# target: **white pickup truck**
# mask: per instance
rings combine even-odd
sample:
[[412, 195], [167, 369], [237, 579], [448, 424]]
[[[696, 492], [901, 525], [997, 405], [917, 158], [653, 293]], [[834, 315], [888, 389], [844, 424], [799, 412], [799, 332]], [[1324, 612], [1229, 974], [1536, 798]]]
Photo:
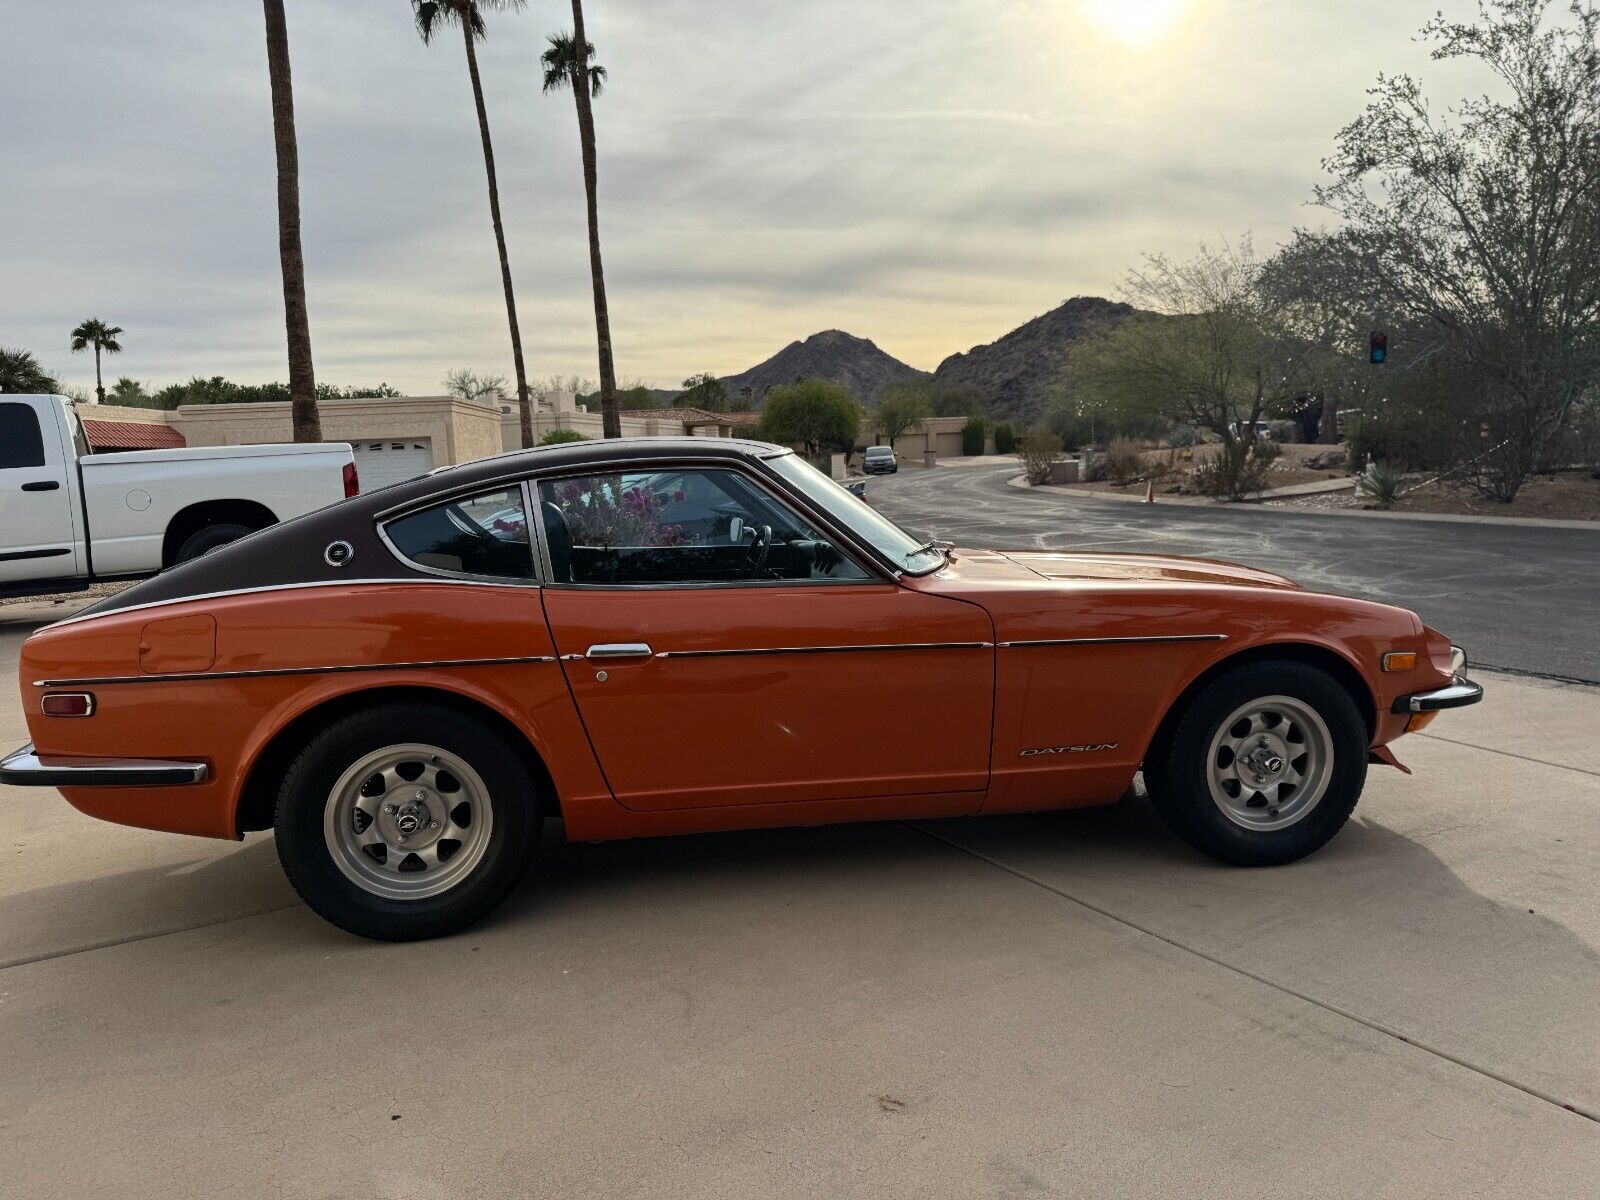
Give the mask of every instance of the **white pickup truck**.
[[73, 402], [57, 395], [0, 394], [0, 596], [77, 590], [97, 581], [150, 575], [262, 528], [354, 495], [360, 488], [350, 445], [342, 443], [266, 445], [155, 450], [90, 455]]

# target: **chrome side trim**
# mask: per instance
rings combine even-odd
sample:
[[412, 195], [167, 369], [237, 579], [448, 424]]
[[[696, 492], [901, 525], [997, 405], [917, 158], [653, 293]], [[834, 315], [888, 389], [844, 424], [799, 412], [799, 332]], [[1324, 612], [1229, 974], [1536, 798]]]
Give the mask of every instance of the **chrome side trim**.
[[656, 652], [655, 658], [696, 658], [786, 654], [811, 654], [939, 650], [992, 649], [993, 642], [957, 642], [953, 643], [931, 643], [839, 645], [674, 651]]
[[552, 663], [557, 661], [554, 656], [523, 656], [514, 657], [419, 661], [395, 663], [359, 664], [312, 667], [180, 673], [36, 680], [32, 686], [43, 688], [47, 687], [180, 682], [248, 678], [367, 672], [414, 669], [435, 669], [482, 666]]
[[83, 786], [133, 787], [190, 785], [206, 782], [208, 769], [205, 763], [152, 759], [104, 759], [38, 755], [31, 743], [0, 760], [0, 783], [12, 786], [76, 787]]
[[245, 595], [315, 588], [373, 585], [412, 586], [420, 585], [433, 586], [449, 585], [460, 586], [523, 588], [539, 586], [531, 581], [484, 581], [455, 577], [444, 577], [439, 579], [399, 576], [387, 578], [335, 579], [277, 584], [199, 593], [119, 607], [104, 612], [82, 613], [67, 617], [42, 627], [40, 631], [47, 629], [167, 606]]
[[1182, 635], [1163, 635], [1020, 640], [997, 643], [1000, 648], [1033, 648], [1038, 647], [1156, 643], [1221, 642], [1230, 639], [1228, 634], [1186, 634]]

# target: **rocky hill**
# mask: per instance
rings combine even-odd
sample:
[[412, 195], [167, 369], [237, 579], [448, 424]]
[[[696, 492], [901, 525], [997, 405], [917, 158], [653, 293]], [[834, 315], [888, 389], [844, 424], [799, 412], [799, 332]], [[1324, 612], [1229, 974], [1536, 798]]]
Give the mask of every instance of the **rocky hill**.
[[759, 408], [771, 387], [792, 383], [801, 378], [819, 378], [843, 384], [862, 403], [871, 408], [882, 389], [892, 384], [927, 379], [928, 375], [884, 352], [871, 341], [837, 330], [827, 330], [792, 343], [765, 361], [741, 373], [723, 377], [730, 399], [737, 400], [743, 388], [751, 388], [753, 404]]
[[1012, 330], [995, 341], [949, 357], [940, 363], [933, 376], [935, 384], [976, 387], [986, 398], [995, 416], [1030, 424], [1041, 417], [1072, 342], [1107, 328], [1137, 311], [1129, 305], [1096, 297], [1076, 297]]

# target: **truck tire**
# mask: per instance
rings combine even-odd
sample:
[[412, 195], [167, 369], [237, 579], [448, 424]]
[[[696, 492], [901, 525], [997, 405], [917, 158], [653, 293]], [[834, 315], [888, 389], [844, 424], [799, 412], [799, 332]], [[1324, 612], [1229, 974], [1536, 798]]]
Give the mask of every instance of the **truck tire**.
[[188, 537], [180, 546], [174, 561], [184, 562], [201, 557], [210, 552], [247, 535], [255, 530], [247, 526], [235, 523], [220, 523], [207, 526]]

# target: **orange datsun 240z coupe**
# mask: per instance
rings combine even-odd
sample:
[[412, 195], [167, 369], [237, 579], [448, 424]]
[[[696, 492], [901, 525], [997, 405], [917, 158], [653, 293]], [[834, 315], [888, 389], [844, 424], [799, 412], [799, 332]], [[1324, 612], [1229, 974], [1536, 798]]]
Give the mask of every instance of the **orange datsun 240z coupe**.
[[1124, 796], [1141, 767], [1154, 806], [1184, 841], [1230, 864], [1284, 864], [1323, 846], [1351, 815], [1371, 760], [1397, 765], [1387, 745], [1444, 709], [1478, 701], [1461, 652], [1407, 610], [1304, 590], [1280, 576], [1220, 562], [1130, 554], [961, 551], [919, 541], [785, 448], [721, 438], [582, 442], [476, 461], [334, 505], [215, 550], [33, 634], [21, 650], [21, 687], [32, 743], [0, 762], [0, 782], [57, 787], [83, 813], [130, 825], [227, 839], [272, 827], [285, 872], [306, 901], [333, 924], [370, 937], [404, 940], [453, 932], [488, 913], [516, 883], [542, 817], [562, 817], [569, 840], [594, 840], [763, 826], [1016, 812], [1105, 804]]

